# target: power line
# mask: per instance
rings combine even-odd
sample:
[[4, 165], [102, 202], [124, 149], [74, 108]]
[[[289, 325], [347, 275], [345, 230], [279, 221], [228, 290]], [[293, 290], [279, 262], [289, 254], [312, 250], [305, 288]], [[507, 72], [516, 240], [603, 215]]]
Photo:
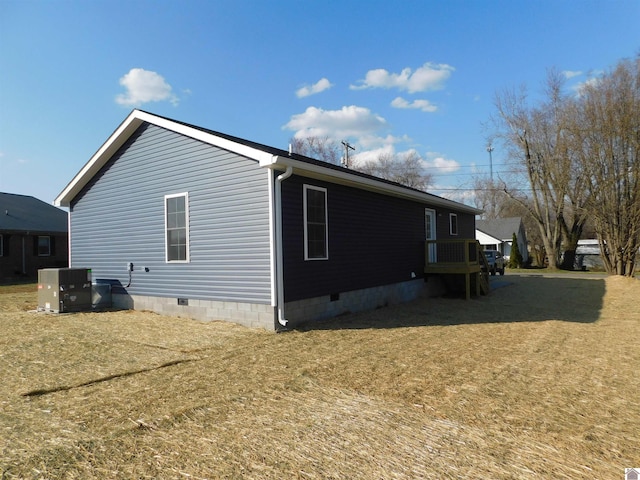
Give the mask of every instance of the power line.
[[[435, 177], [450, 176], [467, 176], [482, 175], [487, 173], [485, 172], [471, 172], [469, 173], [435, 173], [431, 174]], [[518, 170], [504, 170], [495, 172], [494, 173], [498, 175], [503, 174], [514, 174], [525, 173], [524, 171]]]

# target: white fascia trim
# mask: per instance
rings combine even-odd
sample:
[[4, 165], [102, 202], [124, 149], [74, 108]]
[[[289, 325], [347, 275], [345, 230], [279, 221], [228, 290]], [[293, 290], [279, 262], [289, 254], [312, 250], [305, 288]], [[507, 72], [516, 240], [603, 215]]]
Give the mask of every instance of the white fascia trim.
[[144, 112], [138, 112], [144, 117], [143, 121], [162, 127], [203, 142], [238, 154], [258, 161], [270, 159], [272, 155], [261, 150], [238, 143], [185, 125], [151, 115]]
[[111, 135], [108, 139], [75, 176], [71, 181], [54, 200], [54, 205], [67, 207], [70, 206], [70, 201], [99, 170], [106, 162], [124, 143], [142, 122], [136, 119], [136, 113], [142, 113], [134, 109], [130, 114]]
[[268, 159], [260, 160], [260, 167], [282, 170], [289, 166], [293, 167], [294, 174], [299, 174], [306, 177], [319, 179], [367, 190], [425, 203], [431, 206], [437, 206], [475, 215], [482, 214], [482, 210], [437, 196], [408, 189], [399, 185], [390, 184], [374, 179], [352, 174], [348, 171], [331, 169], [319, 165], [311, 164], [290, 158], [274, 155]]
[[[487, 233], [481, 230], [476, 228], [476, 237], [479, 241], [483, 240], [487, 240], [489, 241], [481, 242], [483, 244], [489, 244], [489, 242], [494, 243], [500, 243], [504, 240], [502, 240]], [[477, 238], [480, 237], [482, 238]]]
[[129, 138], [143, 122], [152, 124], [220, 148], [225, 149], [260, 162], [270, 160], [272, 155], [263, 151], [181, 124], [135, 109], [129, 115], [76, 175], [54, 201], [54, 205], [68, 207], [71, 201], [91, 179]]

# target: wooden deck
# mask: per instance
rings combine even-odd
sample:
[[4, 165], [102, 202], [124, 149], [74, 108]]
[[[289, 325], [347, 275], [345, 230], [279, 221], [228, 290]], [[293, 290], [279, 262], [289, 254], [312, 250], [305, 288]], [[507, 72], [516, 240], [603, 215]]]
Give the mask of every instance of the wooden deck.
[[425, 242], [425, 261], [424, 274], [445, 274], [464, 275], [465, 283], [465, 299], [470, 299], [473, 292], [477, 297], [481, 294], [487, 295], [490, 291], [487, 261], [478, 242], [474, 239], [462, 239], [458, 240], [430, 240]]

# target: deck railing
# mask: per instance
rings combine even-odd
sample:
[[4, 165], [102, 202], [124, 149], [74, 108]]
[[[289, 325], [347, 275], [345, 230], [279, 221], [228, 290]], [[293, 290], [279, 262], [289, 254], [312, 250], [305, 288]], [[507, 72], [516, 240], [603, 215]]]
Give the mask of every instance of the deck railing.
[[473, 291], [475, 295], [488, 294], [490, 290], [487, 261], [478, 242], [474, 239], [453, 239], [449, 240], [428, 240], [425, 244], [425, 274], [462, 274], [464, 279], [465, 297], [470, 300]]
[[475, 265], [480, 266], [478, 243], [475, 239], [455, 239], [451, 240], [427, 240], [425, 246], [425, 265], [428, 267], [465, 266]]

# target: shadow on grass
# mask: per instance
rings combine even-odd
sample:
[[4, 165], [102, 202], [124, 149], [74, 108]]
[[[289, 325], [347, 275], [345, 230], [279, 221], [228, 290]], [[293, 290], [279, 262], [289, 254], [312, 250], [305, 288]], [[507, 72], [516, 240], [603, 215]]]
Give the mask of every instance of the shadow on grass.
[[536, 322], [552, 320], [583, 323], [595, 323], [599, 318], [605, 292], [605, 279], [586, 279], [520, 275], [514, 274], [491, 281], [496, 283], [489, 296], [476, 298], [469, 301], [459, 298], [424, 298], [405, 304], [381, 308], [373, 311], [345, 315], [334, 318], [312, 322], [306, 322], [294, 327], [298, 331], [342, 329], [395, 328], [422, 326], [440, 326], [491, 323]]

